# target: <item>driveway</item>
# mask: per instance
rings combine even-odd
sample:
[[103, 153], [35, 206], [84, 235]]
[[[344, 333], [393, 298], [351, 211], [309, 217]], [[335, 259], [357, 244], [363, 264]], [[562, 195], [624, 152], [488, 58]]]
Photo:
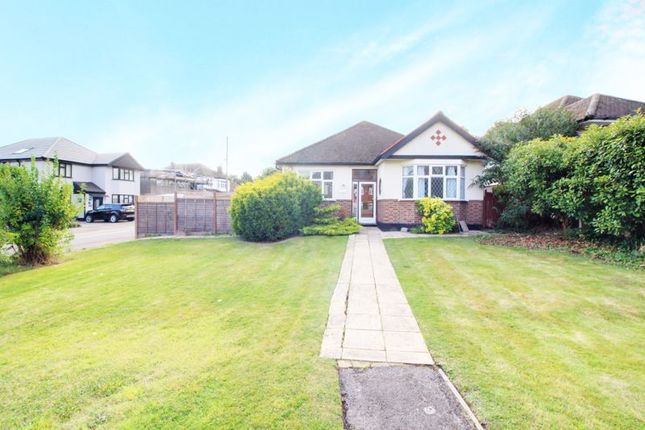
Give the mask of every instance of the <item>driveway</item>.
[[76, 251], [84, 249], [99, 247], [104, 245], [117, 243], [134, 240], [135, 222], [122, 221], [114, 224], [100, 221], [89, 224], [81, 221], [80, 226], [71, 230], [74, 237], [71, 242], [70, 247], [72, 251]]

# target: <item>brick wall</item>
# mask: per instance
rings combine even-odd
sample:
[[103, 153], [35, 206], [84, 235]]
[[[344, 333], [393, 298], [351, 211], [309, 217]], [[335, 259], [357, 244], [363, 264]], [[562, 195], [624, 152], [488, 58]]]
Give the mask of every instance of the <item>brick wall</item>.
[[[394, 200], [385, 199], [377, 201], [377, 223], [382, 224], [414, 225], [421, 223], [421, 218], [417, 211], [416, 201], [406, 200]], [[459, 220], [464, 220], [471, 225], [482, 225], [483, 221], [483, 201], [470, 201], [466, 202], [447, 202], [452, 206], [455, 217]]]
[[467, 224], [483, 225], [484, 209], [483, 200], [472, 200], [467, 203], [467, 207], [466, 220]]
[[377, 222], [381, 224], [398, 224], [411, 225], [420, 223], [420, 217], [417, 213], [415, 201], [382, 199], [377, 201]]
[[350, 217], [351, 215], [352, 204], [351, 200], [337, 200], [333, 201], [325, 201], [320, 205], [323, 207], [327, 207], [335, 204], [340, 206], [341, 208], [340, 212], [343, 218]]

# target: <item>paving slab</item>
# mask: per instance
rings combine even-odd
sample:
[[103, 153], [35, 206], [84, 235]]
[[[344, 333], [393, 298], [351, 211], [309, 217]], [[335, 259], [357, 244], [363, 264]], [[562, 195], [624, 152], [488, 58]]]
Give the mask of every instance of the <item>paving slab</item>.
[[408, 363], [425, 364], [433, 362], [390, 260], [378, 229], [371, 228], [362, 230], [362, 234], [351, 236], [348, 241], [337, 285], [333, 293], [330, 305], [327, 327], [321, 348], [321, 356], [338, 359], [363, 360], [396, 364]]
[[341, 393], [345, 416], [346, 428], [355, 430], [368, 429], [414, 430], [419, 429], [460, 429], [469, 430], [478, 428], [460, 402], [453, 394], [449, 385], [441, 376], [438, 369], [430, 366], [391, 366], [387, 367], [354, 368], [346, 367], [339, 369]]

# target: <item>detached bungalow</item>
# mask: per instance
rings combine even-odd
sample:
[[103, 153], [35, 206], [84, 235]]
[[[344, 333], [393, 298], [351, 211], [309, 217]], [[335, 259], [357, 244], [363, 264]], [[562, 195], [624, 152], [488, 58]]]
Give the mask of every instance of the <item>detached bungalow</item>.
[[378, 225], [383, 228], [398, 228], [417, 224], [421, 221], [416, 208], [416, 200], [428, 196], [441, 198], [452, 205], [456, 218], [476, 227], [483, 225], [483, 207], [484, 189], [474, 184], [474, 178], [481, 173], [487, 159], [475, 146], [477, 139], [439, 111], [433, 117], [405, 136], [375, 124], [365, 121], [277, 160], [275, 164], [284, 169], [294, 171], [318, 184], [325, 202], [340, 204], [344, 211], [357, 219], [362, 225]]

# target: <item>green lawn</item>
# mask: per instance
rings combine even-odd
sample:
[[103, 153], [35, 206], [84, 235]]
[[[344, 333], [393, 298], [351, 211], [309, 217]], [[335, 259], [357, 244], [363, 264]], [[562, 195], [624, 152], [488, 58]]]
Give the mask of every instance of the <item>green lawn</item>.
[[632, 429], [645, 428], [645, 274], [554, 252], [531, 251], [482, 245], [471, 239], [424, 238], [385, 241], [388, 252], [430, 349], [438, 363], [443, 366], [472, 406], [476, 414], [493, 428], [617, 428]]
[[194, 428], [291, 428], [324, 429], [343, 428], [337, 378], [334, 362], [317, 358], [330, 298], [338, 275], [346, 238], [297, 238], [274, 244], [252, 244], [233, 239], [139, 241], [76, 254], [61, 264], [0, 277], [0, 428]]

